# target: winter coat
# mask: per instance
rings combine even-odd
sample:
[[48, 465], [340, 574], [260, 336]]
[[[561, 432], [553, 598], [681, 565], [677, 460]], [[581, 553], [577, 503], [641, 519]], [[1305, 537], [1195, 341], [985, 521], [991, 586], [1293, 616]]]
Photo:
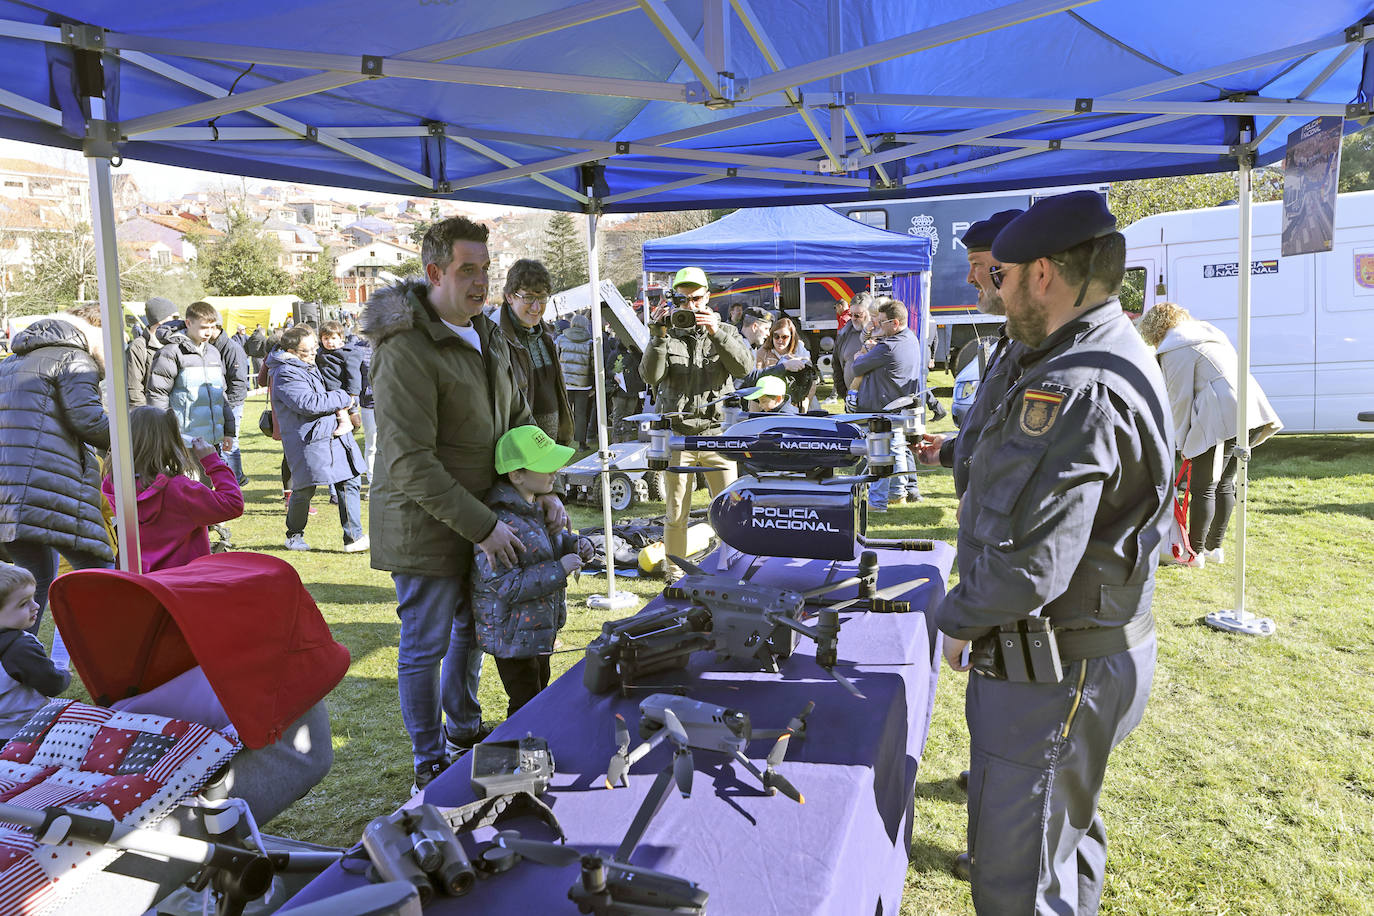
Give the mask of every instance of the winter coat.
[[[1236, 436], [1238, 399], [1238, 360], [1236, 352], [1223, 332], [1207, 322], [1187, 320], [1172, 328], [1156, 348], [1174, 420], [1174, 440], [1181, 455], [1190, 459]], [[1248, 412], [1250, 446], [1258, 445], [1283, 428], [1279, 416], [1252, 375], [1248, 380]]]
[[373, 345], [370, 373], [375, 401], [377, 451], [370, 495], [370, 559], [374, 569], [430, 576], [454, 576], [471, 568], [471, 545], [485, 539], [496, 525], [496, 514], [481, 501], [495, 481], [495, 443], [510, 428], [534, 423], [522, 391], [515, 383], [511, 351], [497, 325], [483, 315], [471, 319], [483, 348], [480, 353], [438, 319], [427, 299], [427, 283], [409, 281], [374, 292], [361, 316], [360, 326]]
[[245, 404], [249, 388], [250, 367], [247, 355], [240, 343], [231, 336], [221, 333], [212, 343], [220, 355], [225, 381], [224, 395], [227, 405], [231, 410]]
[[358, 402], [360, 407], [366, 409], [373, 409], [374, 403], [370, 379], [370, 365], [372, 350], [370, 342], [365, 338], [350, 334], [346, 339], [346, 343], [353, 348], [357, 355], [360, 380], [360, 391], [358, 395]]
[[[217, 454], [210, 454], [200, 461], [214, 489], [186, 476], [169, 477], [163, 473], [137, 491], [140, 558], [142, 572], [182, 566], [197, 558], [211, 554], [207, 526], [235, 519], [243, 515], [244, 501], [234, 473]], [[108, 475], [102, 482], [102, 491], [112, 507], [116, 507], [116, 488]]]
[[557, 341], [557, 354], [567, 387], [573, 389], [585, 389], [593, 387], [593, 342], [589, 317], [580, 314], [573, 317], [570, 327]]
[[502, 658], [524, 658], [552, 652], [556, 635], [566, 620], [566, 574], [559, 559], [563, 556], [577, 553], [577, 537], [564, 530], [552, 535], [546, 530], [542, 508], [527, 502], [510, 484], [501, 479], [492, 488], [485, 501], [500, 520], [512, 528], [524, 546], [517, 566], [495, 568], [480, 548], [474, 548], [474, 567], [472, 579], [472, 605], [478, 643], [483, 652]]
[[852, 376], [851, 370], [852, 364], [862, 347], [867, 329], [856, 322], [849, 321], [838, 331], [833, 358], [833, 367], [836, 395], [841, 398], [848, 389]]
[[0, 741], [9, 741], [41, 707], [47, 704], [48, 700], [66, 690], [70, 683], [70, 673], [64, 668], [58, 668], [49, 658], [42, 645], [34, 636], [23, 630], [6, 629], [0, 631]]
[[362, 386], [362, 367], [363, 353], [348, 344], [345, 344], [337, 349], [329, 350], [321, 346], [317, 352], [315, 364], [324, 382], [326, 389], [332, 391], [341, 390], [355, 398], [360, 394]]
[[172, 410], [185, 437], [200, 437], [213, 444], [237, 434], [232, 413], [227, 405], [225, 370], [218, 350], [209, 343], [199, 350], [181, 330], [172, 330], [162, 337], [164, 344], [153, 361], [147, 378], [147, 399], [149, 405]]
[[[545, 433], [561, 444], [571, 444], [573, 436], [573, 413], [567, 394], [567, 387], [561, 366], [561, 357], [547, 326], [541, 325], [540, 332], [552, 360], [556, 383], [557, 414], [550, 425], [555, 428], [550, 429], [540, 424]], [[498, 312], [499, 326], [510, 348], [516, 383], [520, 390], [530, 392], [531, 379], [535, 374], [532, 358], [524, 343], [520, 330], [516, 328], [508, 308], [503, 307]], [[527, 394], [527, 401], [533, 402], [533, 397]]]
[[40, 319], [15, 336], [12, 342], [14, 355], [0, 361], [0, 542], [26, 540], [89, 553], [110, 562], [113, 556], [101, 509], [99, 460], [91, 448], [109, 449], [109, 424], [100, 397], [100, 368], [90, 353], [87, 339], [73, 324], [57, 319]]
[[685, 330], [667, 330], [664, 335], [652, 337], [639, 365], [645, 384], [655, 387], [657, 408], [662, 412], [700, 411], [702, 415], [677, 418], [672, 421], [674, 431], [680, 434], [706, 434], [719, 431], [723, 416], [721, 404], [702, 410], [704, 403], [729, 393], [733, 388], [732, 379], [744, 377], [753, 369], [754, 359], [744, 338], [730, 324], [722, 323], [712, 337], [702, 327]]
[[162, 346], [153, 334], [136, 336], [130, 343], [126, 352], [126, 383], [128, 400], [130, 407], [147, 405], [146, 382], [153, 361]]
[[855, 358], [851, 365], [851, 376], [863, 376], [857, 396], [857, 409], [865, 411], [881, 410], [886, 404], [920, 390], [921, 347], [913, 332], [907, 327], [896, 334], [879, 338], [868, 352]]
[[268, 353], [267, 344], [267, 336], [261, 328], [257, 328], [249, 337], [244, 346], [245, 353], [251, 358], [258, 359], [265, 359]]
[[352, 435], [334, 436], [338, 423], [335, 411], [348, 406], [351, 400], [347, 392], [327, 391], [317, 369], [284, 350], [279, 349], [268, 355], [272, 407], [280, 432], [283, 449], [291, 474], [292, 488], [335, 484], [360, 475], [365, 471], [365, 463]]

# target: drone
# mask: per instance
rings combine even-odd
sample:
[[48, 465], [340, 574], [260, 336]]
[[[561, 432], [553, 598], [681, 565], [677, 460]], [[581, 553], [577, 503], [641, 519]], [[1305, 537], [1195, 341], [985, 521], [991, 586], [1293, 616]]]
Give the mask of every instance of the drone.
[[746, 413], [743, 398], [758, 389], [741, 389], [703, 405], [701, 411], [725, 402], [724, 433], [710, 435], [673, 436], [672, 419], [697, 413], [639, 414], [632, 418], [649, 426], [644, 470], [686, 474], [711, 468], [671, 465], [671, 454], [680, 451], [713, 451], [738, 463], [743, 474], [714, 498], [707, 513], [714, 530], [726, 544], [747, 554], [852, 561], [861, 546], [930, 550], [930, 541], [867, 539], [867, 483], [914, 471], [894, 472], [894, 443], [898, 436], [915, 436], [922, 428], [915, 395], [901, 397], [873, 413], [784, 415]]
[[[692, 755], [693, 748], [723, 753], [737, 760], [758, 779], [769, 795], [781, 793], [799, 803], [804, 803], [804, 797], [776, 768], [784, 758], [791, 738], [804, 738], [807, 718], [815, 707], [811, 702], [783, 730], [753, 730], [748, 712], [668, 694], [654, 694], [641, 702], [639, 730], [644, 742], [630, 751], [630, 734], [623, 716], [617, 714], [615, 726], [617, 749], [608, 766], [605, 782], [607, 788], [628, 783], [628, 770], [667, 737], [676, 747], [671, 769], [682, 798], [690, 797], [694, 769]], [[743, 753], [752, 739], [777, 738], [766, 760], [766, 768], [762, 771]]]
[[[755, 563], [742, 578], [709, 572], [678, 557], [671, 559], [688, 573], [664, 591], [664, 596], [686, 604], [670, 603], [653, 612], [604, 623], [601, 634], [587, 646], [583, 683], [592, 693], [604, 693], [618, 686], [625, 694], [642, 675], [684, 668], [693, 652], [713, 649], [721, 659], [748, 664], [776, 674], [779, 661], [790, 658], [801, 636], [816, 642], [816, 663], [857, 699], [865, 697], [849, 678], [837, 671], [841, 610], [853, 609], [873, 613], [903, 613], [911, 610], [908, 602], [893, 599], [928, 581], [924, 576], [876, 589], [878, 566], [876, 552], [864, 551], [856, 575], [803, 592], [751, 582], [751, 577], [762, 565]], [[858, 596], [832, 604], [817, 603], [824, 595], [852, 586], [858, 587]], [[812, 610], [818, 617], [813, 625], [802, 621]]]

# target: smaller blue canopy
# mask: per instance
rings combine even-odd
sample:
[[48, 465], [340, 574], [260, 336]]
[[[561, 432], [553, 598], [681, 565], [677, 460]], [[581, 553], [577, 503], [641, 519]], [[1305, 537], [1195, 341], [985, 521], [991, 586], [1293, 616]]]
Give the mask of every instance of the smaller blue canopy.
[[932, 245], [927, 238], [889, 232], [862, 224], [820, 204], [787, 207], [742, 209], [704, 227], [646, 242], [643, 247], [644, 271], [673, 272], [684, 266], [698, 266], [710, 273], [746, 276], [822, 275], [863, 273], [898, 274], [930, 270]]

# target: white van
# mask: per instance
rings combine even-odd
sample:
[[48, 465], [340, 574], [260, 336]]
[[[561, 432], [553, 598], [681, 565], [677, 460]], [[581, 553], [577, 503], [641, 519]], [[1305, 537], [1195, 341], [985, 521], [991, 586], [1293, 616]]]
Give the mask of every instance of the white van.
[[[1254, 205], [1253, 226], [1251, 371], [1282, 418], [1286, 432], [1374, 432], [1374, 190], [1340, 195], [1337, 201], [1334, 244], [1330, 253], [1280, 257], [1281, 201]], [[1128, 284], [1144, 290], [1143, 308], [1171, 300], [1224, 331], [1234, 344], [1237, 340], [1239, 215], [1235, 206], [1158, 214], [1126, 227]]]

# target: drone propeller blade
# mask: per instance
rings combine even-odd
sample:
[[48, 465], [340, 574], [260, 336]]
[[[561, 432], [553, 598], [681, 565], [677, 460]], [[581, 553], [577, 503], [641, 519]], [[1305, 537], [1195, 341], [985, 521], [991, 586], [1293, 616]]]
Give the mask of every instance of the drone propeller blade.
[[882, 409], [883, 412], [889, 412], [903, 409], [915, 403], [917, 399], [916, 395], [909, 394], [896, 399], [884, 405]]
[[792, 733], [790, 728], [780, 736], [767, 756], [766, 761], [769, 768], [775, 767], [784, 760]]
[[[687, 560], [674, 555], [669, 555], [669, 559], [681, 569], [693, 575], [708, 576], [711, 575], [699, 566]], [[666, 711], [671, 713], [671, 710]]]
[[840, 589], [857, 585], [863, 581], [861, 577], [850, 577], [846, 579], [825, 583], [815, 588], [802, 592], [803, 598], [809, 599], [822, 596], [829, 593]]
[[688, 747], [688, 735], [676, 714], [671, 707], [665, 707], [663, 711], [664, 717], [664, 725], [673, 741], [680, 747]]
[[682, 798], [690, 797], [692, 787], [694, 771], [694, 763], [692, 754], [690, 750], [683, 748], [675, 755], [673, 763], [673, 775]]
[[609, 790], [624, 782], [629, 784], [625, 777], [629, 767], [628, 752], [630, 741], [630, 735], [623, 716], [616, 714], [615, 730], [617, 742], [617, 751], [612, 757], [609, 763], [604, 783]]
[[866, 699], [866, 697], [853, 683], [850, 679], [831, 668], [827, 668], [826, 671], [842, 686], [858, 699]]
[[521, 838], [517, 831], [500, 831], [496, 837], [497, 845], [511, 850], [521, 856], [537, 863], [560, 867], [579, 861], [583, 853], [575, 848], [544, 841], [528, 840]]
[[806, 722], [815, 707], [814, 701], [809, 701], [805, 708], [795, 717], [791, 721], [788, 726], [787, 731], [793, 734], [804, 734], [806, 726]]
[[805, 799], [801, 792], [797, 789], [783, 776], [770, 769], [766, 773], [765, 781], [768, 788], [780, 792], [800, 804], [805, 804]]
[[[922, 577], [906, 580], [892, 584], [876, 591], [872, 597], [885, 600], [890, 600], [898, 597], [930, 581], [928, 577]], [[829, 606], [829, 610], [838, 611], [844, 610], [867, 599], [856, 597]]]
[[636, 423], [651, 421], [659, 419], [662, 415], [655, 413], [640, 413], [627, 416], [623, 420]]

